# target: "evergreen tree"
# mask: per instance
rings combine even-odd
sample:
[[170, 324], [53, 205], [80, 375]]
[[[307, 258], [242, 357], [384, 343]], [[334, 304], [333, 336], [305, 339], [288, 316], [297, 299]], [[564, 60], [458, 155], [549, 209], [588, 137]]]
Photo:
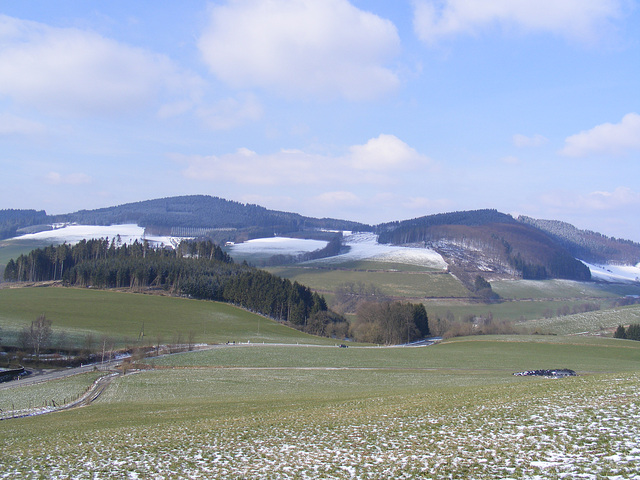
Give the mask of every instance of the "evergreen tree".
[[625, 328], [621, 325], [619, 325], [616, 330], [614, 334], [614, 338], [625, 339], [627, 338], [626, 332]]

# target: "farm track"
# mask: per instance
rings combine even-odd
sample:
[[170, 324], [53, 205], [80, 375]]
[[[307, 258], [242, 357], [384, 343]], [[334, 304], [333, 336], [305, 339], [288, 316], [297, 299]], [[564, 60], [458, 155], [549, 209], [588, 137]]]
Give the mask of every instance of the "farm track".
[[120, 374], [114, 372], [110, 374], [99, 378], [85, 394], [75, 401], [60, 408], [56, 411], [68, 410], [89, 405], [99, 398], [111, 383], [114, 378]]

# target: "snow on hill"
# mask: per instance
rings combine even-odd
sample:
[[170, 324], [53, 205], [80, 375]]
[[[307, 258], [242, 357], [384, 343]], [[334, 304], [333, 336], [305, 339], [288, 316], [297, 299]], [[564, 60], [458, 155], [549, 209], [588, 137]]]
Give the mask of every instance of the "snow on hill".
[[83, 240], [106, 238], [111, 240], [120, 235], [121, 241], [128, 244], [132, 243], [136, 240], [147, 240], [152, 243], [158, 245], [174, 245], [180, 240], [166, 236], [161, 236], [145, 235], [145, 229], [134, 224], [126, 224], [106, 226], [86, 225], [67, 224], [54, 229], [31, 234], [27, 234], [14, 238], [18, 240], [34, 240], [43, 241], [54, 244], [61, 244], [65, 242], [69, 244], [75, 244]]
[[284, 237], [268, 237], [266, 238], [253, 239], [245, 242], [232, 245], [229, 249], [232, 256], [235, 254], [242, 255], [252, 254], [277, 255], [297, 255], [315, 251], [326, 247], [328, 242], [319, 240], [303, 239]]
[[329, 263], [342, 263], [348, 261], [367, 260], [415, 265], [437, 269], [446, 270], [447, 264], [441, 255], [431, 249], [425, 248], [403, 247], [377, 243], [377, 235], [370, 233], [361, 233], [349, 234], [345, 231], [344, 243], [351, 248], [347, 253], [336, 256], [314, 261], [312, 262]]
[[635, 265], [613, 265], [609, 264], [605, 265], [600, 265], [590, 264], [583, 261], [590, 269], [593, 280], [596, 280], [610, 282], [640, 282], [640, 263]]

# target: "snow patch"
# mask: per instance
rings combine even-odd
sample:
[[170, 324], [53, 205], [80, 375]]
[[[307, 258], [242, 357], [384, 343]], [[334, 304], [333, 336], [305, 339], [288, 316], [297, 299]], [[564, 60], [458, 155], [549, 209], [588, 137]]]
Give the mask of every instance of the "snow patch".
[[626, 282], [624, 283], [640, 282], [640, 263], [634, 265], [614, 265], [608, 264], [602, 265], [592, 264], [582, 261], [591, 271], [592, 278], [603, 281], [614, 282]]
[[230, 254], [262, 254], [275, 255], [279, 254], [288, 255], [295, 255], [315, 251], [324, 248], [329, 243], [324, 241], [284, 237], [269, 237], [250, 240], [230, 246]]
[[447, 264], [441, 255], [429, 248], [406, 247], [396, 246], [378, 243], [378, 236], [372, 233], [362, 233], [348, 234], [351, 232], [345, 232], [344, 244], [351, 248], [347, 253], [315, 261], [313, 262], [328, 263], [342, 263], [347, 261], [368, 260], [378, 261], [390, 263], [400, 263], [427, 267], [444, 270], [447, 270]]
[[36, 240], [49, 242], [55, 244], [60, 244], [65, 242], [72, 245], [84, 240], [107, 238], [114, 239], [119, 235], [123, 244], [131, 244], [136, 240], [140, 241], [145, 240], [158, 245], [166, 245], [173, 246], [179, 243], [180, 239], [168, 236], [145, 235], [145, 228], [134, 224], [125, 224], [105, 226], [93, 225], [61, 224], [52, 225], [54, 229], [31, 234], [27, 234], [13, 238], [21, 240]]

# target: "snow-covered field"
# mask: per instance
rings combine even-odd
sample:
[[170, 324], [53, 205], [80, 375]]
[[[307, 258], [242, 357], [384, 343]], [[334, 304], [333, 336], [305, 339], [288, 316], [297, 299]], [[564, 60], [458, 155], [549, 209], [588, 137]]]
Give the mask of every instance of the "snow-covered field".
[[596, 265], [583, 262], [588, 266], [591, 272], [592, 278], [599, 280], [613, 282], [640, 282], [640, 263], [635, 265]]
[[18, 240], [34, 240], [59, 244], [66, 242], [69, 244], [75, 244], [83, 240], [106, 238], [113, 239], [120, 235], [122, 243], [132, 243], [136, 240], [147, 240], [155, 244], [161, 245], [174, 245], [180, 240], [175, 238], [167, 236], [161, 236], [145, 235], [145, 228], [134, 224], [126, 224], [105, 226], [68, 224], [51, 230], [31, 234], [27, 234], [14, 238]]
[[232, 245], [229, 249], [231, 255], [244, 255], [261, 254], [271, 256], [280, 254], [287, 255], [297, 255], [318, 250], [324, 248], [328, 242], [324, 241], [283, 237], [269, 237], [250, 240], [245, 242]]
[[[384, 479], [549, 479], [640, 479], [640, 378], [635, 373], [600, 376], [588, 376], [560, 380], [522, 379], [517, 385], [489, 386], [468, 390], [442, 391], [302, 406], [285, 401], [278, 405], [250, 408], [240, 406], [216, 415], [221, 406], [194, 408], [185, 403], [188, 419], [173, 415], [173, 410], [162, 409], [162, 404], [149, 404], [154, 413], [137, 406], [137, 417], [129, 407], [140, 400], [124, 397], [109, 408], [99, 408], [110, 396], [92, 408], [93, 418], [74, 427], [62, 422], [54, 435], [50, 424], [38, 432], [34, 442], [19, 431], [22, 425], [6, 423], [0, 426], [17, 429], [2, 438], [3, 451], [8, 452], [0, 458], [0, 478], [161, 479], [253, 478], [260, 479]], [[95, 415], [116, 415], [109, 424], [100, 422]], [[59, 420], [78, 422], [80, 411]], [[151, 374], [135, 375], [139, 381], [150, 380]], [[122, 413], [129, 422], [119, 419]]]
[[314, 261], [322, 263], [341, 263], [349, 261], [368, 260], [393, 263], [400, 263], [428, 267], [438, 269], [446, 270], [447, 265], [441, 255], [431, 249], [425, 248], [403, 247], [377, 243], [377, 235], [370, 233], [357, 233], [345, 235], [344, 243], [351, 248], [347, 253], [336, 256]]

